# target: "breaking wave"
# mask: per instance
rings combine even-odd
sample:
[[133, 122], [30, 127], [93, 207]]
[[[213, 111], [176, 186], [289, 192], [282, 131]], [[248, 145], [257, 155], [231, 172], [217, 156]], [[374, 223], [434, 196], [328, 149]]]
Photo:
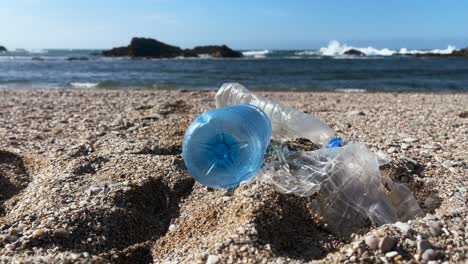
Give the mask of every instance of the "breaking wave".
[[304, 51], [299, 51], [295, 53], [295, 55], [300, 56], [318, 56], [322, 55], [319, 51], [313, 50], [306, 50]]
[[368, 56], [390, 56], [398, 54], [404, 55], [407, 54], [425, 54], [429, 53], [448, 54], [456, 50], [455, 46], [450, 45], [445, 49], [421, 50], [409, 50], [405, 48], [398, 50], [394, 50], [386, 48], [380, 49], [375, 48], [370, 46], [368, 47], [357, 47], [349, 46], [346, 44], [342, 44], [338, 41], [334, 40], [330, 41], [327, 47], [323, 47], [319, 49], [319, 53], [324, 56], [338, 56], [345, 55], [345, 52], [351, 49], [357, 50], [363, 53]]
[[242, 52], [243, 56], [249, 57], [260, 58], [266, 58], [267, 54], [271, 53], [270, 52], [269, 50], [252, 50], [250, 51], [244, 51]]
[[12, 51], [15, 53], [36, 54], [44, 54], [48, 53], [48, 50], [44, 49], [29, 49], [17, 48]]
[[70, 83], [70, 87], [71, 86], [74, 88], [85, 88], [89, 89], [91, 88], [95, 88], [100, 84], [98, 83], [82, 82], [74, 82]]
[[366, 89], [352, 88], [338, 88], [340, 89], [335, 89], [336, 92], [349, 93], [363, 93], [368, 91]]

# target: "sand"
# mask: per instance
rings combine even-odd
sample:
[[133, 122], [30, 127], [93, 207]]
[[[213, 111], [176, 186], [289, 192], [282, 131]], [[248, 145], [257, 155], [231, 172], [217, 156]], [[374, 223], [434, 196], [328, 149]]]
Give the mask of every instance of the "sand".
[[72, 263], [265, 263], [346, 262], [438, 261], [463, 262], [467, 260], [468, 112], [468, 94], [392, 93], [343, 93], [261, 92], [265, 96], [317, 116], [332, 126], [342, 138], [367, 143], [370, 149], [386, 151], [393, 162], [385, 168], [395, 181], [407, 183], [413, 190], [426, 216], [411, 221], [377, 227], [367, 224], [346, 238], [330, 231], [310, 205], [310, 199], [281, 194], [255, 178], [231, 191], [209, 189], [193, 181], [185, 168], [181, 155], [181, 141], [186, 128], [197, 115], [214, 107], [214, 92], [196, 91], [47, 90], [22, 90], [2, 89], [0, 93], [0, 257], [1, 262]]

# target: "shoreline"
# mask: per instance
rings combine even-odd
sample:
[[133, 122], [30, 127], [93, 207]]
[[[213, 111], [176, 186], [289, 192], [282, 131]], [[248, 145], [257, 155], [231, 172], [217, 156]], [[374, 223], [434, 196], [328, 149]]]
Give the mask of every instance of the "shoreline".
[[[358, 88], [336, 88], [332, 90], [322, 89], [324, 90], [289, 89], [291, 90], [283, 89], [249, 89], [255, 92], [268, 93], [314, 93], [347, 94], [423, 94], [440, 94], [444, 95], [457, 94], [468, 94], [468, 91], [449, 91], [445, 90], [431, 91], [422, 91], [400, 90], [369, 90]], [[160, 91], [177, 91], [182, 93], [193, 92], [204, 92], [208, 93], [215, 92], [220, 88], [202, 88], [198, 89], [178, 88], [168, 89], [162, 88], [149, 88], [139, 87], [135, 88], [127, 87], [98, 87], [86, 88], [78, 87], [80, 88], [68, 87], [0, 87], [0, 91], [13, 91], [17, 90], [19, 91], [32, 90], [45, 91], [49, 90], [58, 91], [78, 91], [82, 92], [89, 91], [145, 91], [149, 92]], [[352, 91], [354, 90], [363, 90], [361, 91]]]
[[378, 227], [365, 225], [349, 237], [342, 237], [329, 231], [326, 225], [308, 205], [313, 199], [280, 194], [255, 177], [231, 192], [223, 190], [210, 190], [193, 181], [186, 170], [181, 155], [181, 141], [187, 127], [196, 116], [214, 107], [214, 91], [71, 89], [0, 89], [0, 206], [0, 260], [8, 263], [21, 258], [26, 262], [148, 262], [163, 263], [174, 260], [182, 263], [205, 262], [216, 257], [221, 262], [281, 262], [296, 263], [350, 261], [363, 262], [404, 261], [426, 261], [433, 260], [463, 262], [467, 257], [468, 215], [467, 202], [468, 119], [462, 114], [467, 112], [468, 93], [399, 93], [279, 92], [261, 91], [260, 95], [316, 116], [331, 126], [339, 137], [352, 141], [365, 142], [372, 151], [384, 151], [393, 160], [386, 171], [394, 181], [405, 183], [411, 188], [426, 216], [405, 223], [391, 224]]

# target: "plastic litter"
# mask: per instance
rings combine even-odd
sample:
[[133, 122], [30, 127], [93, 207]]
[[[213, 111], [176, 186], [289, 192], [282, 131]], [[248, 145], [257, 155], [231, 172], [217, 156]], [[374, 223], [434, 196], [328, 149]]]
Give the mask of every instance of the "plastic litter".
[[215, 97], [216, 101], [216, 107], [219, 108], [243, 103], [253, 105], [264, 111], [268, 116], [271, 122], [273, 137], [279, 140], [285, 140], [299, 138], [305, 138], [319, 145], [325, 145], [334, 138], [334, 131], [326, 124], [313, 116], [296, 110], [271, 101], [263, 97], [256, 95], [240, 84], [236, 83], [225, 83], [218, 91]]
[[[278, 191], [303, 197], [311, 197], [311, 205], [321, 216], [331, 231], [340, 234], [349, 234], [370, 221], [377, 225], [409, 220], [424, 214], [410, 190], [403, 184], [395, 183], [378, 168], [389, 161], [388, 157], [380, 152], [374, 154], [365, 144], [351, 142], [344, 144], [343, 140], [335, 137], [334, 131], [326, 124], [312, 116], [281, 105], [252, 93], [240, 84], [230, 83], [222, 86], [216, 94], [216, 105], [218, 109], [209, 111], [198, 117], [189, 127], [184, 137], [183, 146], [183, 157], [189, 171], [194, 178], [206, 186], [217, 188], [233, 188], [258, 173], [259, 179], [271, 185]], [[292, 151], [288, 149], [286, 140], [305, 138], [322, 147], [313, 151]], [[262, 168], [262, 163], [267, 147], [266, 163]], [[271, 135], [274, 139], [270, 145]]]
[[343, 146], [343, 140], [334, 137], [334, 131], [326, 124], [312, 116], [281, 105], [254, 94], [241, 85], [234, 83], [223, 84], [216, 95], [216, 107], [223, 107], [243, 103], [255, 105], [266, 113], [271, 121], [273, 138], [283, 141], [288, 139], [305, 138], [324, 147], [315, 151], [291, 151], [282, 145], [274, 150], [272, 161], [263, 166], [259, 174], [261, 180], [274, 186], [278, 191], [303, 197], [316, 196], [312, 205], [320, 213], [330, 230], [337, 232], [346, 233], [347, 230], [352, 231], [354, 226], [363, 226], [368, 218], [377, 225], [402, 221], [407, 221], [423, 214], [416, 200], [409, 189], [403, 184], [395, 183], [386, 175], [379, 170], [379, 166], [389, 161], [379, 153], [377, 155], [372, 152], [362, 143], [349, 143]]
[[407, 221], [423, 214], [413, 194], [405, 185], [392, 182], [390, 178], [379, 171], [379, 161], [376, 155], [367, 148], [365, 144], [352, 142], [342, 147], [330, 148], [324, 148], [314, 151], [290, 151], [286, 148], [275, 151], [276, 159], [263, 167], [259, 174], [261, 180], [274, 186], [276, 190], [285, 193], [305, 197], [316, 195], [313, 205], [323, 218], [330, 230], [342, 233], [352, 232], [356, 227], [364, 225], [366, 220], [370, 219], [374, 224], [379, 225], [401, 221]]
[[208, 111], [198, 117], [191, 123], [184, 136], [182, 151], [183, 158], [187, 168], [194, 179], [207, 186], [214, 188], [231, 188], [237, 186], [241, 182], [249, 179], [256, 174], [261, 167], [265, 151], [269, 145], [271, 134], [271, 125], [269, 119], [263, 111], [252, 105], [243, 104]]

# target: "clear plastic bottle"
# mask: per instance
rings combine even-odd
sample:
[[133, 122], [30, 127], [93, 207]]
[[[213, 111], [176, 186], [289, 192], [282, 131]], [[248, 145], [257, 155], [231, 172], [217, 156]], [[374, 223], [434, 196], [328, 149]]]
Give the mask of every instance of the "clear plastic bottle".
[[244, 103], [253, 105], [263, 110], [269, 117], [272, 125], [273, 137], [279, 139], [283, 139], [306, 138], [317, 144], [324, 146], [328, 144], [328, 142], [334, 138], [334, 131], [326, 124], [313, 116], [296, 110], [271, 101], [265, 98], [256, 95], [240, 84], [236, 83], [225, 83], [218, 91], [216, 95], [216, 107], [219, 108]]
[[240, 104], [234, 106], [208, 111], [196, 118], [186, 131], [183, 142], [182, 153], [185, 164], [192, 177], [206, 186], [214, 188], [231, 188], [237, 186], [241, 182], [249, 179], [256, 174], [262, 164], [264, 154], [270, 141], [271, 133], [271, 124], [265, 113], [254, 105]]

